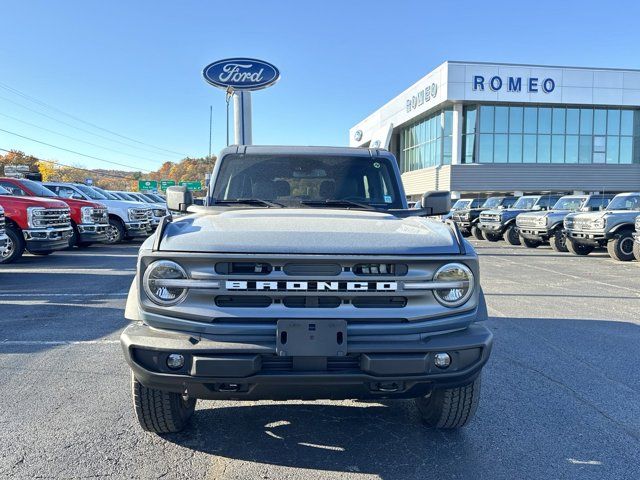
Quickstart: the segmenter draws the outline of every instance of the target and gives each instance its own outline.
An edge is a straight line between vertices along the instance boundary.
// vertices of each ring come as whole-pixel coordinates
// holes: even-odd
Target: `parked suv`
[[[565,231],[563,221],[568,214],[578,211],[595,211],[604,210],[614,195],[600,194],[591,195],[568,195],[560,198],[551,210],[521,213],[516,218],[516,226],[522,244],[529,248],[535,248],[544,243],[549,242],[553,250],[560,252],[567,252]]]
[[[59,196],[63,198],[81,199],[98,202],[106,206],[108,211],[108,225],[106,235],[106,243],[112,244],[136,237],[145,237],[149,235],[151,211],[149,208],[142,206],[138,203],[119,200],[114,198],[110,198],[93,188],[86,185],[56,182],[44,182],[43,184]]]
[[[547,210],[559,200],[560,195],[527,195],[519,198],[510,208],[499,210],[496,209],[481,211],[478,227],[483,233],[486,239],[493,242],[498,241],[502,238],[508,243],[512,245],[520,245],[520,237],[516,229],[516,218],[519,214],[527,211],[540,210]]]
[[[633,260],[633,235],[636,219],[640,214],[640,191],[631,193],[622,193],[614,197],[605,210],[599,212],[570,214],[565,218],[564,223],[568,241],[567,246],[570,252],[579,255],[587,255],[597,247],[606,247],[610,256],[616,260],[625,261]]]
[[[14,196],[7,190],[0,186],[0,206],[4,211],[6,232],[8,244],[0,258],[0,263],[10,263],[21,257],[26,250],[35,255],[47,255],[57,250],[67,248],[72,232],[70,220],[70,210],[67,204],[57,199],[47,199],[25,196]]]
[[[477,198],[472,199],[458,199],[453,205],[451,209],[447,214],[442,216],[442,219],[445,220],[451,218],[455,212],[471,208],[477,208],[482,204],[484,200]],[[418,202],[418,209],[420,202]]]
[[[476,409],[480,391],[480,372],[491,354],[492,332],[475,322],[488,318],[479,279],[478,256],[453,223],[425,217],[446,214],[450,208],[449,192],[425,193],[420,209],[408,209],[396,160],[389,151],[355,148],[233,146],[222,151],[215,167],[206,206],[191,206],[193,199],[186,187],[169,187],[167,207],[188,214],[163,223],[140,248],[136,274],[127,301],[125,317],[133,323],[120,335],[124,354],[131,369],[134,411],[142,428],[158,433],[182,430],[193,413],[197,399],[257,400],[272,399],[416,398],[418,409],[427,425],[440,428],[457,428],[468,424]]]
[[[64,202],[70,207],[71,224],[74,231],[69,242],[69,246],[87,247],[94,243],[106,242],[108,223],[108,214],[107,209],[103,204],[70,198],[64,198]],[[0,178],[0,185],[10,191],[15,195],[48,198],[61,198],[57,194],[45,187],[42,183],[26,179],[8,178]]]
[[[466,236],[470,235],[479,240],[485,240],[482,230],[478,228],[479,217],[482,211],[494,209],[502,210],[511,207],[517,201],[518,197],[508,196],[496,196],[487,198],[480,206],[459,210],[453,213],[452,217],[453,221],[457,224],[462,234]]]
[[[4,213],[4,209],[0,205],[0,263],[3,256],[8,247],[8,238],[6,234],[5,219]]]

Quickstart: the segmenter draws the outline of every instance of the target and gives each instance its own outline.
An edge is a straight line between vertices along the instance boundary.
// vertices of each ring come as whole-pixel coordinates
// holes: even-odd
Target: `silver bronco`
[[[578,255],[588,255],[597,247],[606,247],[609,254],[614,260],[629,261],[634,259],[633,247],[634,243],[633,235],[636,218],[640,215],[640,192],[617,194],[603,211],[586,213],[575,213],[567,215],[564,221],[564,226],[567,233],[567,247],[571,253]]]
[[[190,192],[183,187],[171,187],[167,193],[167,208],[187,215],[164,218],[154,235],[141,246],[136,275],[127,298],[125,317],[132,322],[121,335],[122,350],[131,369],[135,413],[143,429],[159,433],[181,431],[194,413],[196,399],[347,399],[415,398],[419,412],[427,425],[438,428],[459,428],[469,423],[478,405],[481,371],[490,356],[493,334],[478,322],[487,319],[487,309],[480,285],[478,256],[453,223],[430,218],[450,211],[449,192],[427,192],[417,209],[408,209],[396,159],[387,151],[359,148],[232,146],[222,151],[213,172],[205,206],[194,206]]]

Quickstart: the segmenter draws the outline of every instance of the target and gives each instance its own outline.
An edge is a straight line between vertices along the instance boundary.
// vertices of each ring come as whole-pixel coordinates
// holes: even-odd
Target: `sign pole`
[[[234,94],[234,121],[235,143],[241,145],[252,145],[252,116],[251,93],[248,91],[236,91]]]

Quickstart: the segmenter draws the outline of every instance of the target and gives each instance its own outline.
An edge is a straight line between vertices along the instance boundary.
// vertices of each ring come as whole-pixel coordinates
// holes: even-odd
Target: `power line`
[[[13,132],[4,129],[0,129],[0,131],[28,140],[47,146],[61,150],[78,155],[89,158],[123,167],[130,168],[141,171],[152,172],[147,169],[136,169],[128,165],[123,164],[104,159],[65,148],[54,145]]]
[[[9,102],[22,108],[29,111],[62,124],[97,137],[114,143],[120,144],[127,147],[154,154],[159,154],[157,152],[144,148],[128,144],[124,142],[107,137],[64,121],[39,111],[26,106],[20,103],[2,96],[0,96],[0,99]]]
[[[130,141],[138,144],[143,145],[167,152],[187,157],[188,155],[178,152],[143,142],[99,126],[91,122],[89,122],[49,104],[16,89],[4,83],[0,82],[0,87],[40,105],[60,113],[81,123],[86,124],[96,129],[104,131],[113,135]]]
[[[155,162],[161,162],[161,161],[152,159],[147,157],[140,156],[97,144],[90,142],[71,136],[49,129],[40,125],[34,124],[6,114],[0,112],[0,115],[13,120],[60,136],[79,142],[96,147],[117,153],[144,160]]]
[[[62,163],[58,161],[50,160],[44,160],[38,159],[38,162],[45,162],[54,164],[60,166],[73,169],[87,172],[96,175],[104,176],[109,177],[129,180],[134,181],[138,181],[135,178],[116,174],[99,172],[97,171],[75,166]],[[13,151],[2,148],[0,150],[9,153]]]

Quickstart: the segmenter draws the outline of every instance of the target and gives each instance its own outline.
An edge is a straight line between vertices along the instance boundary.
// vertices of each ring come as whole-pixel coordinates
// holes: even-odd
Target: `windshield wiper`
[[[284,208],[285,206],[284,204],[277,202],[260,199],[252,198],[238,198],[240,199],[218,200],[214,201],[213,205],[220,204],[222,205],[227,204],[241,204],[256,205],[260,205],[268,207],[273,207]]]
[[[362,203],[356,202],[349,200],[329,199],[327,200],[304,200],[299,203],[310,206],[327,207],[334,207],[355,208],[369,210],[380,210],[373,205]]]

